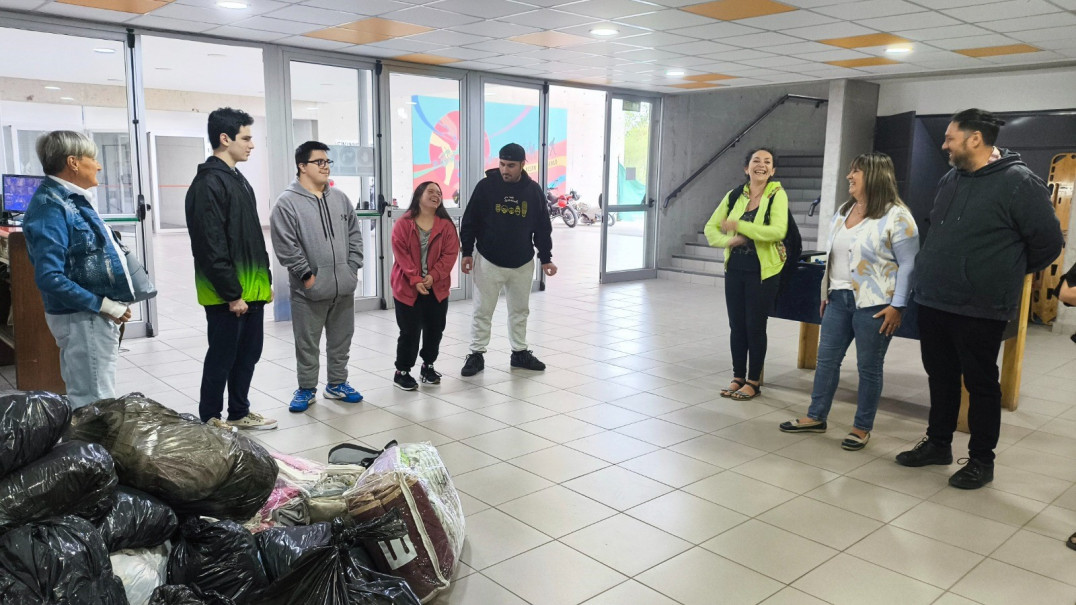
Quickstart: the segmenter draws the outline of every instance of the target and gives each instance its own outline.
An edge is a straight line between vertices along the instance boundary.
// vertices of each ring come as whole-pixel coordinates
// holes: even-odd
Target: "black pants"
[[[971,435],[969,443],[969,457],[986,462],[992,462],[999,437],[1001,418],[1001,395],[997,359],[1006,322],[998,320],[980,319],[951,313],[920,305],[918,312],[918,323],[923,364],[928,376],[931,406],[927,434],[930,439],[941,444],[950,444],[957,425],[961,396],[961,377],[969,393],[968,423]]]
[[[202,422],[222,415],[225,385],[228,392],[228,420],[239,420],[249,413],[250,403],[248,397],[249,390],[256,363],[260,360],[263,344],[264,303],[248,303],[248,311],[240,317],[228,311],[228,304],[205,306],[209,347],[205,357],[200,393],[199,411]]]
[[[407,372],[413,367],[420,352],[419,348],[420,336],[422,340],[421,358],[425,364],[433,364],[438,357],[439,347],[446,324],[448,305],[448,299],[438,303],[435,294],[418,295],[413,307],[395,299],[395,312],[400,334],[398,338],[395,368],[402,372]]]
[[[733,376],[744,377],[753,382],[757,382],[760,378],[765,359],[767,344],[766,330],[768,317],[775,300],[781,276],[777,275],[761,280],[759,272],[732,270],[725,273],[725,296],[730,328],[730,341],[733,365]]]

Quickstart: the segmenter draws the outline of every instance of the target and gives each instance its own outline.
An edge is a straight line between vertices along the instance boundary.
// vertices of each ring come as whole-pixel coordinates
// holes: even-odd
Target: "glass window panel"
[[[608,187],[611,203],[615,205],[637,205],[646,203],[649,155],[650,147],[651,102],[635,101],[613,98],[612,103],[611,128],[611,161]]]
[[[408,208],[414,189],[424,181],[434,181],[442,188],[445,207],[460,207],[460,187],[460,137],[461,133],[460,84],[459,80],[399,73],[390,73],[390,82],[392,205],[402,208]]]
[[[615,219],[615,226],[610,226],[606,233],[607,240],[606,259],[606,271],[611,272],[646,268],[646,236],[648,216],[648,211],[637,211],[627,212],[622,211],[611,213]]]
[[[540,93],[537,89],[486,83],[484,89],[484,169],[497,168],[499,160],[498,152],[507,143],[516,143],[522,146],[526,152],[524,168],[533,179],[537,180],[539,174],[540,142],[540,125],[539,102]]]

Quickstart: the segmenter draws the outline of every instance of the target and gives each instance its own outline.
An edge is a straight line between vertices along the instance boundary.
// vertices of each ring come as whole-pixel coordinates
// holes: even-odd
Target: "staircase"
[[[791,211],[801,234],[804,250],[816,249],[819,215],[807,216],[811,203],[820,196],[823,160],[823,155],[778,155],[779,163],[776,170],[776,180],[780,182],[788,195]],[[672,255],[671,267],[658,269],[659,278],[695,283],[716,285],[716,280],[724,275],[723,248],[712,248],[708,244],[702,230],[702,224],[685,244],[681,253]]]

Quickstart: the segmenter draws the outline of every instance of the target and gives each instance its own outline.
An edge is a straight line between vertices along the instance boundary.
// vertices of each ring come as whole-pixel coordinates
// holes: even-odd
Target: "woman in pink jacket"
[[[400,332],[397,345],[394,385],[403,390],[415,390],[419,384],[409,373],[419,354],[423,361],[419,374],[422,383],[435,385],[440,383],[441,374],[435,371],[433,364],[438,356],[439,346],[446,323],[452,270],[458,258],[460,243],[455,224],[442,204],[442,193],[439,186],[430,180],[420,184],[415,190],[407,213],[395,222],[391,238],[394,260],[391,275],[391,286],[395,303],[395,313]],[[422,347],[419,351],[420,334],[422,338]]]

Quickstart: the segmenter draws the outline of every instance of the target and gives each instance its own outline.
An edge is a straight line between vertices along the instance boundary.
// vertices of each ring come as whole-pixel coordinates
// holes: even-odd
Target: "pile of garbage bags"
[[[0,603],[7,605],[414,605],[430,601],[448,585],[463,546],[464,526],[460,500],[435,449],[430,444],[391,444],[366,467],[358,464],[327,465],[269,452],[243,435],[206,426],[193,416],[178,413],[137,393],[71,411],[65,397],[34,391],[0,393]]]

